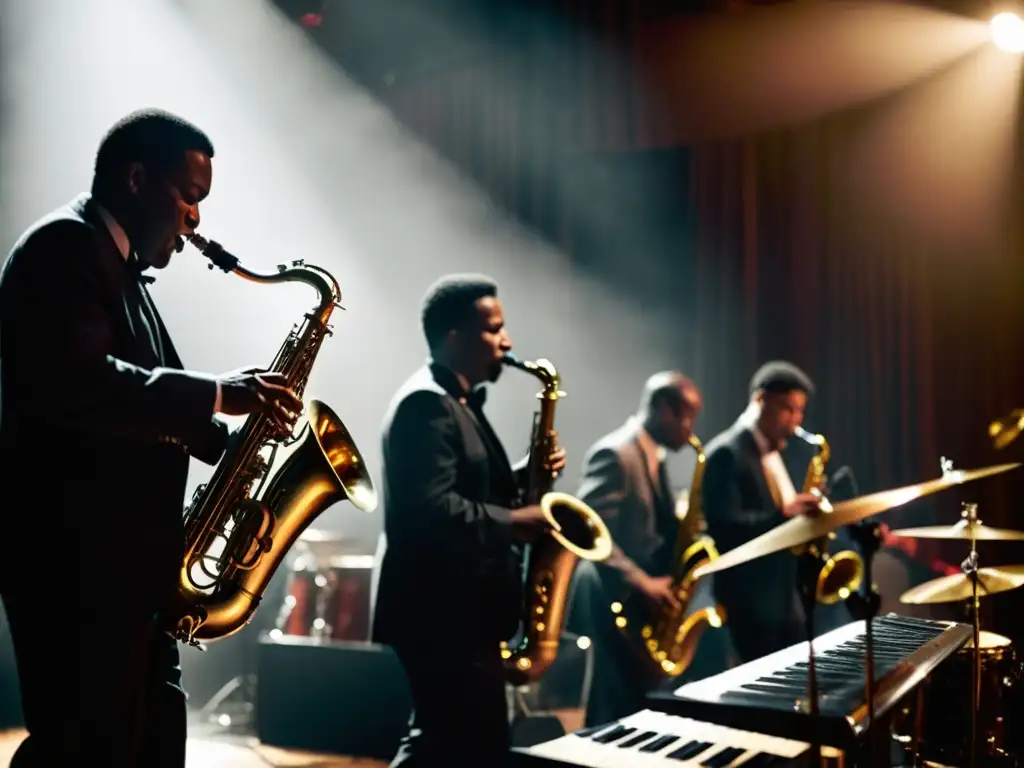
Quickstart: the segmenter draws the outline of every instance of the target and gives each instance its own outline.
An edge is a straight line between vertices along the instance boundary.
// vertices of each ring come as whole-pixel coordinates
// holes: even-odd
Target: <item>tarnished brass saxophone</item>
[[[578,559],[601,561],[611,554],[612,546],[610,533],[601,517],[582,501],[568,494],[551,491],[554,477],[545,467],[548,457],[555,448],[554,414],[557,401],[566,394],[560,390],[560,378],[555,368],[548,360],[522,361],[507,353],[503,363],[532,375],[541,381],[542,389],[538,396],[541,406],[536,416],[531,439],[523,506],[540,504],[550,527],[537,541],[527,546],[524,565],[525,594],[521,638],[514,648],[502,642],[501,651],[508,681],[515,685],[524,685],[539,679],[556,659],[566,616],[565,612],[570,582]]]
[[[180,640],[200,648],[200,641],[227,637],[249,623],[274,573],[297,538],[314,519],[334,503],[347,499],[362,511],[371,512],[377,507],[377,495],[364,463],[342,420],[323,402],[311,399],[306,404],[300,432],[285,444],[297,445],[273,476],[268,476],[278,444],[270,417],[261,413],[250,414],[209,482],[197,488],[190,505],[185,508],[185,552],[178,585],[181,607],[171,623],[173,634]],[[341,297],[336,280],[324,269],[298,261],[279,266],[276,274],[258,274],[247,269],[217,243],[194,234],[188,240],[216,266],[252,282],[263,284],[302,282],[318,291],[319,303],[287,337],[268,370],[284,374],[288,386],[301,397],[323,340],[330,334],[329,320]],[[253,487],[266,478],[265,487]]]
[[[689,493],[688,507],[685,517],[680,519],[673,559],[674,564],[672,590],[679,603],[679,608],[663,607],[653,616],[639,593],[624,604],[616,602],[611,607],[616,625],[632,643],[641,645],[640,654],[647,661],[652,677],[678,677],[689,667],[703,631],[709,626],[717,628],[724,624],[725,612],[723,606],[710,606],[687,615],[697,584],[693,573],[699,567],[720,556],[711,537],[700,535],[703,520],[702,483],[706,460],[700,440],[692,435],[688,441],[696,452],[697,462]]]
[[[829,536],[792,549],[793,554],[809,554],[819,560],[821,565],[816,587],[816,600],[822,604],[831,605],[844,600],[859,589],[863,576],[864,565],[861,556],[852,550],[845,550],[833,555],[828,554],[829,541],[835,538],[835,533]],[[802,490],[806,493],[814,493],[821,496],[825,502],[820,511],[827,514],[832,509],[826,498],[827,484],[826,466],[830,456],[830,446],[823,435],[810,433],[799,427],[795,430],[795,436],[816,447],[817,451],[810,461]]]

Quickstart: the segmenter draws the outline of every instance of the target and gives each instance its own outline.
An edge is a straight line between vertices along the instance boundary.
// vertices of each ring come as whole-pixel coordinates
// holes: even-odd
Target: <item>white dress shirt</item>
[[[768,440],[757,427],[757,421],[760,414],[760,406],[756,403],[751,403],[741,417],[746,425],[751,429],[755,441],[760,451],[762,468],[768,485],[777,506],[781,509],[797,495],[794,486],[778,450],[772,449]]]
[[[130,253],[130,242],[124,229],[104,207],[97,202],[93,200],[97,210],[106,225],[115,244],[123,259],[128,260]],[[222,406],[222,389],[219,381],[215,381],[216,391],[213,412],[215,414],[219,413]]]

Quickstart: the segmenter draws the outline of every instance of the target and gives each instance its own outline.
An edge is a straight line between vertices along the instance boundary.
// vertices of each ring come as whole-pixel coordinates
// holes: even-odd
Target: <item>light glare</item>
[[[1024,21],[1014,13],[1003,12],[994,16],[990,23],[990,31],[994,44],[1003,51],[1014,53],[1024,52]]]

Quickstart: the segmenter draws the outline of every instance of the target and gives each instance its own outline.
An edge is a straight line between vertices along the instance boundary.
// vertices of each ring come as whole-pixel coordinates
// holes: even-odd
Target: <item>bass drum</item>
[[[969,745],[971,725],[971,685],[974,656],[973,639],[934,670],[917,695],[911,695],[894,723],[894,736],[909,749],[913,746],[915,727],[919,720],[920,736],[917,752],[922,759],[941,765],[965,766],[970,762]],[[980,634],[981,655],[981,694],[977,726],[979,739],[979,764],[987,766],[1016,766],[1021,742],[1020,714],[1022,681],[1021,668],[1009,638],[984,630]]]
[[[338,641],[361,642],[368,641],[370,634],[370,596],[374,559],[373,555],[347,555],[331,558],[326,567],[300,567],[290,572],[287,591],[278,619],[278,628],[281,634],[308,637],[322,641]]]

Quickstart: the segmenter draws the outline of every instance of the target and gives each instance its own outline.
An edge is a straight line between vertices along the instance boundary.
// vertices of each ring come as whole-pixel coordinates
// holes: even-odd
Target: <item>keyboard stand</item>
[[[817,582],[822,569],[822,560],[816,551],[809,549],[800,555],[798,563],[798,586],[804,610],[805,628],[808,645],[808,708],[811,719],[816,719],[820,716],[819,695],[814,648],[814,611],[817,600]],[[822,745],[820,739],[814,738],[811,744],[811,757],[814,766],[822,766]]]
[[[851,536],[860,548],[864,565],[864,591],[850,596],[851,609],[855,617],[865,621],[865,650],[866,700],[868,711],[868,727],[865,742],[867,765],[878,766],[887,766],[891,764],[891,754],[884,735],[880,739],[875,714],[875,692],[873,622],[879,612],[881,599],[873,580],[872,570],[873,558],[882,545],[883,537],[880,525],[876,520],[868,519],[851,526]]]

